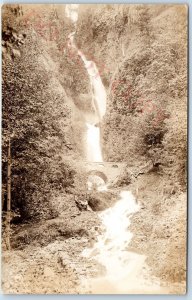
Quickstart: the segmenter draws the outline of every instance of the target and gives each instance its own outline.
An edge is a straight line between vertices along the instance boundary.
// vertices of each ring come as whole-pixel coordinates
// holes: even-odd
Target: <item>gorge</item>
[[[3,51],[3,99],[2,186],[3,193],[2,218],[6,221],[7,205],[7,142],[11,140],[12,170],[12,184],[11,189],[12,207],[10,250],[6,246],[6,231],[3,223],[3,290],[7,293],[71,294],[76,293],[109,293],[184,294],[186,290],[186,160],[187,114],[187,7],[183,5],[132,5],[120,4],[58,5],[12,5],[3,5],[2,47]]]

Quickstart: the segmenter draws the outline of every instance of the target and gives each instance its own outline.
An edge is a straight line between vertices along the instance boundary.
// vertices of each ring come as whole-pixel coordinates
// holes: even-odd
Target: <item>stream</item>
[[[122,190],[119,194],[119,198],[114,206],[98,214],[102,225],[102,233],[97,236],[97,241],[92,248],[84,249],[81,256],[91,260],[94,256],[95,260],[105,268],[105,275],[94,279],[83,279],[82,284],[93,293],[115,293],[119,294],[128,293],[162,293],[162,289],[158,280],[145,278],[145,275],[147,267],[145,262],[146,256],[128,251],[128,246],[133,236],[129,229],[131,222],[131,216],[135,213],[139,211],[140,207],[131,191],[127,190]],[[87,71],[89,78],[92,94],[92,102],[98,122],[93,124],[86,123],[87,130],[86,141],[86,160],[89,162],[103,162],[102,148],[100,139],[101,133],[100,124],[106,112],[107,94],[98,71],[96,64],[92,61],[87,60],[85,56],[76,46],[74,41],[75,31],[69,35],[69,46],[75,50],[81,58]],[[74,23],[75,27],[78,17],[78,5],[75,7],[73,6],[70,13],[70,7],[67,5],[67,14]],[[102,187],[98,184],[97,190],[101,192],[108,190],[108,186],[103,182]],[[100,182],[101,178],[99,176],[96,181]],[[88,182],[89,189],[91,189],[91,184]]]

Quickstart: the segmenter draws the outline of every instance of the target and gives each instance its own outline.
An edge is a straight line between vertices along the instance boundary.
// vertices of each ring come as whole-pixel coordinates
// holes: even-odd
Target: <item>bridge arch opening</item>
[[[97,170],[93,170],[88,173],[88,177],[87,182],[88,190],[102,191],[106,191],[107,189],[107,180],[108,182],[107,176],[102,172]]]
[[[88,172],[88,178],[91,176],[97,176],[101,178],[105,183],[106,185],[108,181],[108,180],[107,176],[102,171],[96,170],[92,170]]]

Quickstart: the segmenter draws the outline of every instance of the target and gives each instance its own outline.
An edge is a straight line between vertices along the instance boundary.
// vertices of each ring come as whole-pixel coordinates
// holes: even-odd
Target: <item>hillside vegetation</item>
[[[126,161],[128,167],[126,177],[121,179],[120,184],[124,183],[132,170],[135,180],[132,187],[139,201],[143,202],[143,210],[133,217],[132,228],[136,236],[131,245],[155,258],[150,261],[151,266],[155,263],[155,273],[169,280],[180,281],[185,279],[186,224],[184,215],[186,214],[186,170],[187,138],[187,19],[187,5],[116,5],[108,4],[106,5],[88,5],[81,10],[78,26],[77,44],[88,57],[96,62],[108,93],[107,110],[102,126],[103,149],[106,161]],[[164,252],[158,249],[163,244]],[[165,232],[165,225],[167,233],[162,236],[161,232]]]
[[[18,211],[21,219],[38,218],[51,218],[60,214],[61,204],[57,204],[57,199],[63,194],[64,204],[70,197],[70,187],[74,189],[75,176],[79,172],[73,165],[73,159],[79,160],[83,153],[80,136],[82,132],[80,125],[83,127],[80,114],[69,94],[66,93],[65,87],[69,84],[64,82],[60,70],[63,53],[58,50],[57,43],[49,37],[46,38],[47,31],[38,33],[40,22],[36,16],[40,15],[42,23],[50,21],[59,23],[58,18],[53,18],[54,11],[50,10],[44,6],[39,11],[37,6],[32,12],[24,6],[24,13],[21,7],[4,6],[3,11],[3,127],[3,187],[5,191],[3,197],[6,201],[7,165],[7,150],[9,137],[11,141],[12,169],[12,209]],[[67,34],[66,30],[61,38],[65,43]],[[70,27],[66,19],[66,26]],[[63,28],[59,28],[62,33]],[[80,128],[77,131],[78,124]]]
[[[8,290],[30,292],[35,289],[29,280],[37,274],[44,281],[39,265],[46,263],[41,254],[47,251],[49,257],[55,261],[48,266],[54,270],[58,267],[56,292],[62,293],[63,288],[59,273],[65,273],[65,266],[70,278],[77,280],[77,276],[70,264],[73,259],[81,266],[85,264],[85,274],[97,273],[94,263],[79,259],[81,251],[95,241],[99,229],[98,212],[107,208],[115,202],[118,194],[122,189],[131,190],[142,207],[131,219],[131,230],[133,237],[129,250],[147,255],[147,262],[153,274],[171,286],[185,284],[186,274],[186,215],[187,202],[186,198],[187,114],[187,5],[156,5],[96,4],[79,6],[79,16],[76,27],[75,42],[77,46],[89,60],[93,60],[96,64],[107,93],[107,111],[100,125],[102,137],[102,149],[105,162],[124,163],[126,169],[109,187],[110,191],[104,193],[87,191],[85,165],[86,122],[95,119],[92,103],[92,92],[88,75],[81,58],[69,46],[69,34],[75,30],[74,24],[65,16],[65,5],[4,5],[2,11],[2,49],[3,55],[2,66],[3,74],[2,78],[3,106],[2,127],[3,131],[2,148],[2,196],[3,222],[7,208],[7,185],[8,147],[10,140],[11,148],[11,210],[13,215],[11,222],[11,247],[17,249],[13,261],[14,267],[18,258],[21,262],[23,250],[28,258],[32,246],[35,251],[35,261],[28,259],[34,267],[26,279],[27,290],[23,285],[23,281],[13,276],[11,290],[6,282]],[[37,288],[37,292],[54,293],[54,274],[51,288]],[[67,293],[79,292],[77,285],[67,284]],[[60,257],[60,251],[63,246],[69,256],[65,265],[65,258]],[[7,253],[6,258],[12,270],[12,261]],[[28,274],[28,265],[24,267],[22,275]]]

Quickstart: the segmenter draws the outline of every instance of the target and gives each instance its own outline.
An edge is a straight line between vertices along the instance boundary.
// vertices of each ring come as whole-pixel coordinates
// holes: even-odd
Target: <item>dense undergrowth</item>
[[[186,170],[187,140],[187,25],[187,6],[157,5],[108,5],[90,5],[81,10],[78,26],[77,44],[87,56],[97,62],[103,81],[108,92],[107,111],[102,126],[103,151],[106,161],[123,161],[127,163],[127,174],[130,174],[130,169],[136,169],[137,176],[129,187],[134,190],[138,201],[143,204],[142,210],[132,218],[132,230],[135,234],[132,243],[133,249],[139,249],[148,256],[148,262],[153,268],[154,273],[163,279],[178,282],[185,280],[186,272]],[[124,174],[116,184],[123,187],[130,184],[131,180],[128,175]],[[151,166],[147,171],[143,171],[147,165]]]
[[[117,182],[115,187],[120,188],[129,186],[135,189],[138,201],[142,202],[144,207],[133,219],[132,227],[135,234],[132,246],[150,254],[149,265],[155,265],[157,275],[172,281],[181,281],[185,279],[186,207],[187,96],[187,17],[187,7],[183,5],[120,5],[104,4],[102,5],[87,5],[79,8],[79,17],[77,25],[76,44],[88,58],[96,63],[107,92],[107,111],[102,124],[102,144],[105,161],[126,162],[127,170]],[[53,223],[39,224],[38,241],[42,239],[42,245],[47,244],[54,239],[75,235],[88,234],[87,223],[77,218],[77,224],[69,220],[73,214],[81,214],[75,203],[76,196],[80,199],[87,199],[91,208],[96,212],[107,208],[115,196],[110,194],[101,197],[96,193],[86,195],[85,188],[86,178],[83,168],[73,162],[84,160],[84,137],[86,116],[92,113],[90,84],[85,68],[76,53],[70,50],[68,36],[75,28],[64,15],[65,7],[40,5],[36,7],[12,5],[3,5],[3,32],[2,36],[3,64],[3,113],[2,124],[3,130],[2,153],[3,161],[2,166],[4,210],[6,210],[7,158],[8,139],[11,139],[12,171],[12,210],[19,211],[20,216],[19,222],[55,218],[67,211],[65,224],[58,218]],[[36,229],[28,229],[17,234],[15,239],[16,247],[20,244],[36,242]],[[133,179],[129,170],[136,168],[138,175],[146,164],[152,166],[148,171],[142,173]],[[91,218],[88,212],[84,219]],[[159,250],[163,244],[164,252]]]
[[[60,58],[62,62],[62,55],[58,48],[59,42],[66,41],[68,31],[64,31],[63,35],[57,37],[57,41],[53,41],[49,35],[46,39],[48,28],[43,32],[38,33],[39,25],[37,15],[41,16],[41,22],[59,22],[58,16],[53,16],[54,10],[39,10],[23,12],[22,6],[3,6],[3,104],[3,142],[2,146],[3,160],[2,170],[3,174],[3,199],[6,200],[7,168],[7,160],[8,142],[10,138],[11,144],[12,168],[12,210],[18,210],[22,220],[38,218],[52,218],[57,216],[60,212],[55,204],[57,198],[60,193],[64,193],[64,203],[76,181],[76,176],[82,176],[81,171],[72,165],[74,159],[78,159],[82,156],[77,146],[81,147],[81,143],[78,139],[81,133],[73,127],[78,125],[79,115],[78,110],[75,110],[74,103],[63,87],[69,83],[62,84],[59,68],[59,58],[55,59],[52,48],[55,47],[55,52],[60,54]],[[66,19],[66,26],[71,27]],[[6,201],[4,201],[4,209],[6,209]],[[78,193],[78,185],[75,192]],[[83,125],[80,121],[78,126]],[[63,28],[58,29],[63,32]]]
[[[186,183],[186,166],[185,159],[186,155],[187,117],[186,111],[187,107],[187,63],[186,46],[187,36],[186,21],[187,7],[183,6],[160,5],[156,6],[148,5],[112,5],[90,5],[80,13],[77,41],[79,46],[87,56],[98,62],[100,74],[108,91],[108,107],[103,126],[103,148],[105,155],[105,160],[114,161],[126,161],[133,165],[137,166],[149,160],[163,172],[171,176],[171,180],[175,180],[181,186]]]

